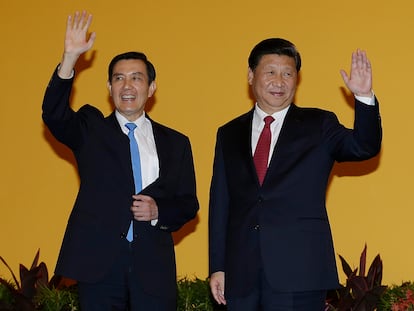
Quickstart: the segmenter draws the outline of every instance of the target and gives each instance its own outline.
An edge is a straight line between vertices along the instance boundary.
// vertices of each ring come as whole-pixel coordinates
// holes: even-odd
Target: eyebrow
[[[112,77],[122,76],[126,76],[131,75],[131,76],[136,75],[144,76],[145,78],[145,74],[142,72],[141,72],[137,71],[139,72],[126,73],[128,74],[120,73],[113,73]]]

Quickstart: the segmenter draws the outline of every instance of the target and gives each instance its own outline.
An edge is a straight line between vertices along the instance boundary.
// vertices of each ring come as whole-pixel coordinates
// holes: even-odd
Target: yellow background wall
[[[154,119],[186,133],[191,139],[195,161],[201,209],[197,219],[175,235],[178,267],[178,275],[207,277],[207,245],[208,197],[216,130],[218,126],[251,108],[247,82],[247,57],[252,47],[264,38],[283,37],[295,43],[303,56],[303,69],[296,104],[303,106],[315,106],[334,111],[345,125],[352,126],[353,110],[343,91],[343,83],[339,73],[341,67],[349,72],[351,52],[357,48],[366,49],[373,65],[375,91],[380,101],[384,131],[383,147],[380,156],[363,163],[341,164],[335,166],[328,193],[327,202],[337,252],[356,267],[364,244],[368,243],[368,261],[379,252],[384,262],[384,283],[389,284],[414,279],[413,221],[414,217],[412,176],[414,171],[412,130],[414,110],[412,90],[414,9],[412,0],[379,1],[361,1],[301,0],[295,1],[247,0],[134,0],[114,1],[78,0],[4,1],[0,3],[1,28],[0,66],[1,70],[0,139],[1,144],[0,163],[0,253],[17,273],[19,262],[29,266],[37,249],[41,249],[41,259],[53,270],[69,213],[76,195],[79,182],[73,157],[68,149],[56,142],[45,128],[41,120],[41,106],[44,89],[61,56],[67,15],[84,8],[95,15],[91,29],[97,33],[94,52],[87,55],[90,66],[78,74],[72,103],[75,109],[88,102],[98,107],[107,115],[110,111],[106,86],[106,72],[109,61],[116,54],[130,50],[144,51],[156,66],[158,87],[154,105],[149,112]],[[0,274],[9,278],[9,272],[0,263]],[[338,273],[343,280],[341,267]]]

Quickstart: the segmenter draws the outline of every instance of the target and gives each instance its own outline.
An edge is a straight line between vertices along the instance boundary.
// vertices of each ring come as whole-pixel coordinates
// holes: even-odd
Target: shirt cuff
[[[59,77],[60,78],[64,80],[68,80],[73,78],[74,76],[74,69],[72,69],[71,74],[70,76],[66,78],[62,78],[57,74]],[[57,72],[58,72],[61,66],[61,64],[59,64],[57,68]]]
[[[373,91],[371,97],[360,96],[354,95],[356,99],[364,104],[371,106],[375,106],[375,96]]]

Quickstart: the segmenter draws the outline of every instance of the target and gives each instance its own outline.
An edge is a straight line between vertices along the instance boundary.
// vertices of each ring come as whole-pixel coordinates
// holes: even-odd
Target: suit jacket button
[[[121,233],[120,236],[120,238],[126,238],[127,234],[126,236],[126,233]]]
[[[259,230],[260,228],[260,224],[259,226],[258,224],[254,226],[254,230]]]

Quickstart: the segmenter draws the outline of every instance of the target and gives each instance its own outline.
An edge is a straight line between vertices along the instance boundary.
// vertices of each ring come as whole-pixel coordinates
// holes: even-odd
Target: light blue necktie
[[[140,160],[140,156],[137,142],[134,135],[134,131],[137,126],[133,123],[126,123],[125,125],[129,130],[128,135],[130,142],[130,149],[132,165],[134,179],[135,189],[135,194],[139,193],[142,189],[141,167]],[[131,223],[126,238],[130,243],[133,239],[133,220]]]

